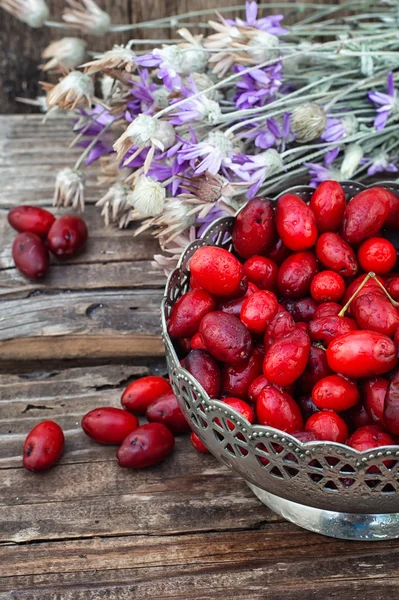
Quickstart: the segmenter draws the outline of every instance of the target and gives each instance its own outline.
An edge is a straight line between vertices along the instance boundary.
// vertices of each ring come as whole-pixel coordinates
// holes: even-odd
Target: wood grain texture
[[[122,358],[134,356],[163,356],[163,346],[160,338],[159,309],[165,282],[164,274],[151,266],[151,260],[159,245],[150,234],[134,238],[134,227],[121,231],[113,227],[105,228],[99,209],[93,205],[101,196],[102,190],[96,181],[96,169],[89,169],[87,203],[85,217],[89,230],[89,240],[84,253],[66,262],[58,262],[53,258],[49,274],[43,282],[29,282],[17,271],[12,261],[11,248],[15,233],[7,222],[8,209],[23,203],[51,207],[56,170],[71,164],[78,154],[77,148],[64,150],[72,136],[70,118],[51,121],[43,124],[40,116],[0,117],[0,240],[0,361],[89,358],[93,359]],[[57,216],[67,211],[54,211]]]

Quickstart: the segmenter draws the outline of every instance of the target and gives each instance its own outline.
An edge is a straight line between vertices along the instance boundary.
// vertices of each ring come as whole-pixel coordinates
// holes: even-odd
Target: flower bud
[[[71,206],[74,210],[84,211],[84,179],[82,174],[78,171],[68,168],[66,168],[59,171],[56,178],[55,191],[53,201],[53,206],[63,207],[67,207]]]
[[[24,23],[33,28],[39,28],[43,26],[45,22],[49,17],[50,13],[47,5],[44,0],[1,0],[0,7],[2,8]]]
[[[153,217],[162,213],[164,207],[166,194],[165,188],[158,182],[152,178],[144,175],[141,175],[138,180],[133,191],[129,192],[127,196],[127,202],[134,206],[135,209],[142,215],[146,217]]]
[[[345,150],[344,156],[340,171],[342,179],[350,179],[353,175],[360,164],[363,157],[363,149],[359,144],[353,143],[347,146]]]
[[[297,106],[291,111],[290,123],[291,129],[299,143],[306,143],[319,138],[325,129],[327,121],[327,118],[322,107],[316,103],[308,102]]]

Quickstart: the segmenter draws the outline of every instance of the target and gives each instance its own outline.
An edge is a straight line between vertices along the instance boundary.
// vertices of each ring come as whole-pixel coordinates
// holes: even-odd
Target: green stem
[[[370,273],[370,275],[383,291],[391,303],[392,303],[395,308],[399,308],[399,302],[395,301],[389,293],[385,286],[380,282],[378,278],[374,273]]]
[[[366,284],[369,279],[375,277],[375,275],[373,272],[369,272],[363,281],[352,295],[348,301],[341,310],[338,314],[339,317],[344,317],[346,311],[349,307],[352,302],[356,297],[358,293]]]

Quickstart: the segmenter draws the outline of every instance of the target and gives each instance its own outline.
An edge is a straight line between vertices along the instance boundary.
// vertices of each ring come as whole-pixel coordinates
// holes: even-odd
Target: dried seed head
[[[127,197],[129,190],[128,186],[124,185],[120,181],[112,185],[100,200],[95,205],[102,208],[101,215],[103,216],[106,227],[110,224],[117,224],[121,229],[127,226],[131,220],[132,208],[130,204],[127,200]]]
[[[168,276],[172,270],[176,267],[181,254],[188,244],[196,239],[196,228],[192,225],[188,231],[188,232],[183,233],[176,236],[171,240],[165,243],[163,236],[159,237],[159,243],[162,250],[167,255],[159,254],[154,255],[154,259],[151,263],[152,267],[159,269],[159,268],[163,269],[166,276]]]
[[[21,21],[24,22],[33,28],[38,28],[42,27],[46,20],[49,18],[50,12],[44,0],[2,0],[0,3],[0,7],[8,12]]]
[[[354,174],[356,170],[359,166],[363,157],[363,149],[359,144],[353,143],[347,146],[345,150],[344,156],[340,171],[342,179],[350,179]]]
[[[215,83],[207,74],[203,73],[193,73],[192,75],[195,83],[199,92],[203,91],[213,86]],[[215,89],[205,94],[207,98],[208,98],[217,102],[223,98],[222,93],[217,89]]]
[[[172,146],[175,140],[175,132],[173,128],[169,123],[141,113],[127,128],[125,132],[120,136],[113,146],[120,160],[132,146],[136,146],[141,150],[147,147],[154,146],[158,148],[162,151]]]
[[[121,45],[114,45],[113,49],[103,53],[99,54],[94,57],[94,60],[88,62],[82,65],[85,69],[87,73],[91,73],[103,70],[112,69],[123,69],[130,73],[131,73],[137,68],[136,55],[131,49]]]
[[[247,34],[250,39],[248,45],[247,54],[255,61],[261,63],[278,57],[278,52],[279,40],[275,35],[256,29]]]
[[[82,212],[84,211],[84,178],[81,172],[69,168],[65,168],[58,172],[56,179],[55,190],[53,201],[54,206],[67,207],[71,206],[75,210]]]
[[[111,24],[111,18],[109,14],[101,10],[93,0],[66,0],[70,7],[71,8],[65,8],[62,16],[63,20],[71,26],[79,28],[83,33],[92,35],[101,36],[109,31]]]
[[[47,105],[50,109],[55,106],[67,110],[72,110],[79,106],[85,106],[90,107],[94,93],[94,85],[90,76],[79,71],[72,71],[55,86],[45,82],[40,85],[48,92],[47,97]]]
[[[309,103],[304,103],[294,108],[291,113],[290,121],[291,129],[299,143],[306,143],[319,138],[325,129],[327,121],[327,118],[322,107],[316,103],[311,102]]]
[[[68,69],[73,69],[84,61],[86,47],[87,43],[78,38],[70,37],[65,37],[51,43],[42,53],[41,58],[50,59],[47,63],[40,66],[44,71],[46,71],[62,67]]]
[[[228,198],[233,196],[235,192],[233,185],[226,179],[218,175],[214,175],[206,171],[205,173],[188,178],[183,180],[182,187],[195,195],[200,203],[214,203],[218,201],[222,198]]]
[[[154,217],[162,213],[164,207],[166,194],[165,188],[158,182],[152,178],[141,174],[136,184],[133,191],[129,192],[127,196],[127,202],[133,206],[144,217]]]

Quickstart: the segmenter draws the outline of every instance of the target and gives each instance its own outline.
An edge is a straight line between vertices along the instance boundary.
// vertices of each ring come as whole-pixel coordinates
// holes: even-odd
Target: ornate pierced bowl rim
[[[228,411],[237,419],[246,421],[248,434],[252,438],[271,437],[277,441],[284,440],[301,450],[306,454],[325,454],[327,450],[333,450],[347,458],[351,456],[358,460],[359,464],[366,463],[371,459],[377,457],[394,456],[399,457],[399,444],[379,447],[374,449],[360,452],[345,444],[326,441],[320,441],[302,442],[290,434],[269,426],[257,425],[252,425],[237,411],[229,406]],[[206,403],[212,404],[220,410],[225,411],[227,406],[221,400],[210,398],[198,381],[181,365],[167,330],[166,313],[166,304],[170,287],[175,276],[180,273],[186,258],[193,248],[206,245],[213,245],[211,237],[216,233],[219,226],[232,222],[246,204],[244,204],[232,217],[222,217],[214,221],[203,233],[201,237],[187,245],[181,255],[176,268],[168,277],[161,306],[161,318],[162,336],[170,356],[172,357],[174,370],[182,376],[187,381],[200,388]],[[399,184],[391,181],[380,182],[367,186],[355,181],[342,181],[341,184],[346,192],[352,193],[352,197],[359,192],[372,187],[382,187],[399,195]],[[315,188],[303,185],[299,185],[290,188],[279,194],[270,198],[274,203],[283,195],[289,193],[301,196],[313,193]]]

